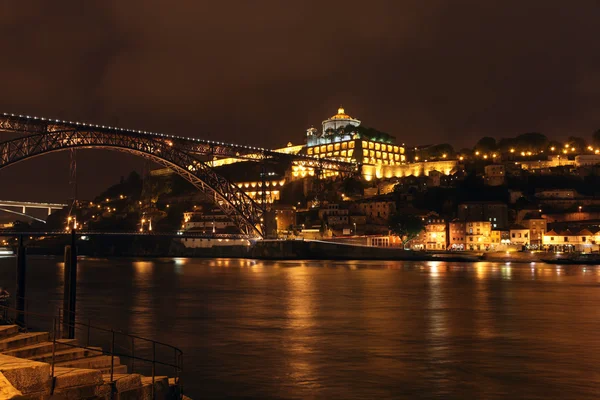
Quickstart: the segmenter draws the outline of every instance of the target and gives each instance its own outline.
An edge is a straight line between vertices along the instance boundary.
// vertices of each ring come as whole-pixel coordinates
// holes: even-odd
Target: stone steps
[[[55,384],[52,399],[78,399],[101,398],[109,398],[110,394],[110,387],[105,385],[101,374],[98,370],[73,368],[55,367]]]
[[[15,389],[19,391],[25,396],[27,396],[42,392],[49,391],[51,384],[50,374],[51,372],[50,365],[48,364],[0,354],[0,371]]]
[[[64,350],[55,351],[54,358],[54,363],[59,363],[65,361],[69,361],[76,360],[99,355],[103,352],[101,349],[92,350],[80,348],[69,348]],[[45,353],[45,354],[29,357],[28,358],[32,360],[42,362],[51,363],[53,358],[52,353]]]
[[[138,374],[113,374],[113,379],[115,388],[117,392],[121,392],[137,388],[142,385],[142,376]],[[110,378],[110,374],[103,374],[102,377],[105,383],[111,382]]]
[[[33,332],[29,333],[19,333],[13,336],[0,340],[0,352],[4,352],[8,350],[16,349],[21,348],[26,346],[48,341],[49,339],[49,334],[46,332]]]
[[[117,367],[116,363],[113,370],[113,375],[116,374],[127,374],[128,372],[127,365],[118,365]],[[110,366],[106,368],[98,368],[99,371],[103,374],[110,374]]]
[[[85,358],[74,360],[60,362],[55,364],[56,365],[63,367],[81,368],[88,369],[110,369],[111,363],[111,356],[100,355],[102,356],[93,356]],[[119,357],[114,356],[114,367],[120,365],[120,361]]]
[[[103,383],[102,375],[98,370],[60,367],[55,367],[55,382],[54,384],[55,390],[57,389],[75,386],[84,386],[94,384],[99,384]]]
[[[0,373],[0,379],[7,382],[6,393],[22,393],[24,399],[117,399],[121,400],[152,399],[153,391],[156,399],[179,399],[174,381],[165,376],[156,376],[153,387],[151,377],[146,377],[139,374],[127,374],[127,365],[120,365],[120,357],[114,356],[113,382],[110,381],[111,356],[103,355],[100,347],[81,348],[72,346],[78,342],[71,339],[60,339],[56,342],[54,357],[55,364],[54,385],[50,376],[52,357],[52,345],[48,332],[30,333],[20,333],[17,325],[0,326],[0,354]],[[5,398],[3,388],[0,386],[0,398]],[[53,387],[54,393],[50,395]]]
[[[3,339],[7,338],[16,334],[20,331],[18,325],[0,325],[0,340]]]
[[[36,344],[22,347],[4,352],[3,354],[16,357],[25,358],[29,358],[44,354],[51,353],[52,351],[52,342],[43,342]],[[55,350],[57,351],[66,349],[73,347],[67,345],[76,343],[74,339],[59,339],[57,341]]]

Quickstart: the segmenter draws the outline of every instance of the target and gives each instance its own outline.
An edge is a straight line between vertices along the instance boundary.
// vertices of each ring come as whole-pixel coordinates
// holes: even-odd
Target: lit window
[[[375,150],[380,150],[381,148],[380,144],[379,143],[375,143]]]
[[[343,142],[341,146],[343,150],[344,149],[347,149],[347,144],[348,144],[347,142]]]

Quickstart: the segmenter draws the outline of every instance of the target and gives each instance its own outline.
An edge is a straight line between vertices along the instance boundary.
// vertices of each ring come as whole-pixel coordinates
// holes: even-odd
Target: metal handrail
[[[114,357],[127,358],[132,360],[132,374],[134,370],[135,361],[152,364],[152,398],[155,398],[155,388],[156,366],[159,365],[174,369],[175,375],[175,383],[178,395],[181,399],[183,395],[183,388],[181,382],[181,374],[183,370],[183,350],[169,344],[111,329],[92,325],[90,321],[86,323],[75,321],[72,325],[64,321],[62,311],[64,310],[59,309],[58,316],[54,316],[46,314],[33,312],[2,305],[0,305],[1,314],[5,322],[9,321],[7,317],[8,313],[12,311],[17,315],[41,317],[52,321],[52,328],[50,333],[52,344],[51,377],[54,380],[56,344],[58,343],[62,346],[84,349],[93,351],[103,355],[111,356],[110,381],[114,385]],[[86,346],[67,342],[59,342],[59,338],[62,337],[62,327],[73,327],[73,330],[85,330],[87,327],[87,341]],[[95,330],[111,334],[110,351],[90,347],[90,330]],[[152,359],[147,358],[137,355],[135,351],[135,339],[152,344]],[[131,354],[115,350],[115,335],[121,335],[131,340]],[[156,349],[157,345],[165,347],[173,351],[174,357],[174,363],[156,359]],[[23,326],[19,324],[21,328],[27,329],[27,318]]]

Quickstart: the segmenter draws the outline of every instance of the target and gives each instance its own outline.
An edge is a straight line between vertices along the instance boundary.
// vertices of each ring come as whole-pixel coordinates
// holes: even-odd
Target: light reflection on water
[[[301,261],[267,262],[253,260],[176,258],[145,260],[121,259],[81,259],[79,271],[78,310],[98,323],[177,345],[185,351],[185,385],[192,398],[428,398],[461,399],[549,398],[574,399],[598,398],[600,375],[596,373],[600,360],[600,268],[592,266],[568,266],[537,264],[414,262]],[[29,258],[28,297],[50,305],[61,302],[63,264],[57,258]],[[14,281],[15,259],[0,259],[0,279],[9,289]]]

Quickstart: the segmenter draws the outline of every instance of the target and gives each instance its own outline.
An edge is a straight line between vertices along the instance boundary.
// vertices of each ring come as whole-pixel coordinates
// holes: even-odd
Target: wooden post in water
[[[25,300],[26,278],[26,253],[22,235],[20,235],[18,241],[17,258],[16,289],[15,300],[17,312],[16,319],[16,323],[22,326],[25,326]]]
[[[71,237],[71,245],[65,246],[64,261],[65,266],[63,275],[64,279],[63,308],[63,338],[75,339],[75,323],[76,301],[77,277],[77,260],[76,237],[75,230],[73,230]]]
[[[63,278],[64,282],[63,291],[63,312],[62,319],[63,323],[62,330],[62,335],[64,339],[69,338],[70,330],[70,289],[71,283],[70,281],[72,265],[71,264],[71,252],[72,250],[71,245],[66,245],[64,253],[64,265]]]
[[[76,235],[75,230],[73,228],[71,238],[71,259],[70,282],[70,299],[69,303],[70,319],[69,318],[70,325],[69,338],[74,340],[75,336],[76,297],[77,281],[77,258]]]

